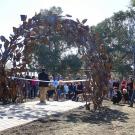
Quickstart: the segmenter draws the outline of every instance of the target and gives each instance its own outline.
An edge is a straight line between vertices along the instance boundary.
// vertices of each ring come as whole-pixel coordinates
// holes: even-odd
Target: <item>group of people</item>
[[[55,101],[56,99],[57,101],[63,97],[66,99],[70,99],[76,101],[78,101],[78,96],[76,95],[84,93],[83,92],[83,84],[82,82],[74,83],[63,83],[62,81],[58,81],[58,78],[49,78],[48,74],[45,71],[45,69],[42,69],[42,72],[38,74],[38,79],[42,81],[39,81],[39,85],[40,101],[41,103],[45,103],[45,101],[51,97],[53,97]]]
[[[52,98],[57,101],[60,99],[64,98],[65,99],[69,99],[74,101],[78,101],[79,95],[84,94],[84,86],[82,82],[65,82],[61,81],[56,77],[48,77],[50,76],[46,73],[45,69],[42,69],[42,72],[39,73],[37,78],[34,76],[30,77],[28,74],[26,75],[24,80],[22,79],[23,80],[18,79],[23,85],[21,86],[24,86],[25,93],[25,97],[32,98],[39,96],[40,100],[40,103],[42,103],[46,104],[46,100],[48,100],[51,98]],[[116,104],[120,102],[128,103],[130,107],[134,107],[133,106],[135,95],[135,80],[131,78],[127,78],[129,79],[124,79],[120,82],[119,80],[115,79],[110,79],[109,82],[109,93],[108,95],[111,100],[112,100],[113,104]]]
[[[23,93],[25,98],[33,99],[34,98],[39,97],[40,99],[40,103],[46,103],[46,100],[50,100],[48,99],[52,98],[57,101],[63,99],[68,99],[76,101],[78,101],[78,94],[83,94],[83,87],[84,87],[82,82],[75,82],[77,83],[71,82],[63,82],[61,78],[50,76],[49,76],[45,70],[46,69],[42,69],[42,73],[41,71],[38,75],[38,77],[32,76],[30,76],[28,72],[26,75],[27,76],[21,75],[20,74],[17,78],[16,76],[16,81],[21,88],[22,86]]]
[[[113,79],[109,80],[109,99],[110,97],[113,103],[114,104],[118,103],[122,101],[125,103],[128,103],[130,107],[134,107],[133,106],[135,95],[135,80],[133,78],[129,77],[128,79],[122,78],[124,79],[120,82],[119,80],[115,79]]]

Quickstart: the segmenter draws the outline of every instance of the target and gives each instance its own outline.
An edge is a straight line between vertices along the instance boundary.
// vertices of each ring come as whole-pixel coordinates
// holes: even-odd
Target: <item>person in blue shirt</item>
[[[53,85],[55,89],[55,100],[58,101],[58,95],[57,88],[59,84],[58,78],[56,77],[55,76],[53,83]]]

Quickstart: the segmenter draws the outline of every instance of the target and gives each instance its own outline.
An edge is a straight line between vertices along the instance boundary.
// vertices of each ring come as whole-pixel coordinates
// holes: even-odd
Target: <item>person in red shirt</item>
[[[36,77],[34,76],[32,76],[31,87],[31,97],[34,98],[37,96],[36,88],[37,84]]]
[[[127,82],[124,78],[124,80],[122,80],[121,85],[121,90],[123,93],[123,89],[127,89]]]
[[[127,102],[128,104],[129,97],[127,89],[127,82],[124,78],[121,83],[121,90],[123,97],[123,102],[126,103]]]

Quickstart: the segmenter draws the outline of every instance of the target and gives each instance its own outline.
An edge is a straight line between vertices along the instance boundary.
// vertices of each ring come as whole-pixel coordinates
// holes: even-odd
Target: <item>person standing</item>
[[[54,77],[53,85],[55,89],[55,100],[58,101],[58,93],[57,88],[59,84],[58,78],[56,77]]]
[[[46,97],[48,89],[49,83],[49,77],[47,73],[46,74],[45,69],[42,69],[42,72],[38,74],[38,79],[42,81],[39,81],[39,85],[40,95],[40,103],[45,103],[46,105]],[[45,81],[47,82],[44,82]]]
[[[36,78],[35,76],[32,76],[31,87],[31,97],[34,98],[37,96],[37,92],[36,87],[37,83]]]
[[[26,98],[31,98],[31,81],[28,79],[31,79],[31,75],[30,77],[29,73],[28,71],[25,77],[25,78],[29,80],[26,80],[25,85],[26,93],[25,91],[26,95],[25,93]]]
[[[133,79],[131,78],[130,77],[127,83],[127,89],[129,97],[129,101],[131,101],[131,99],[133,91]]]
[[[70,98],[69,97],[68,92],[69,92],[69,88],[66,82],[64,85],[64,94],[66,99]]]
[[[133,82],[133,90],[130,102],[130,106],[128,107],[133,107],[133,105],[135,97],[135,79]]]
[[[114,79],[112,77],[109,81],[109,94],[108,95],[110,99],[112,99],[113,93],[113,85]]]
[[[124,78],[121,83],[121,90],[122,94],[124,94],[123,91],[123,89],[127,89],[127,82],[125,78]]]

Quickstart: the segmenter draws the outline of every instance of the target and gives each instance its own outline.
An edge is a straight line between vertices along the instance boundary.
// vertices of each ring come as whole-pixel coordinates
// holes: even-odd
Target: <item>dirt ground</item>
[[[131,108],[126,105],[114,105],[109,101],[104,101],[103,105],[104,105],[100,111],[92,112],[94,111],[86,111],[83,107],[76,109],[70,111],[63,114],[53,115],[55,116],[50,116],[47,118],[43,118],[25,125],[20,126],[0,132],[0,135],[135,135],[135,108]]]

